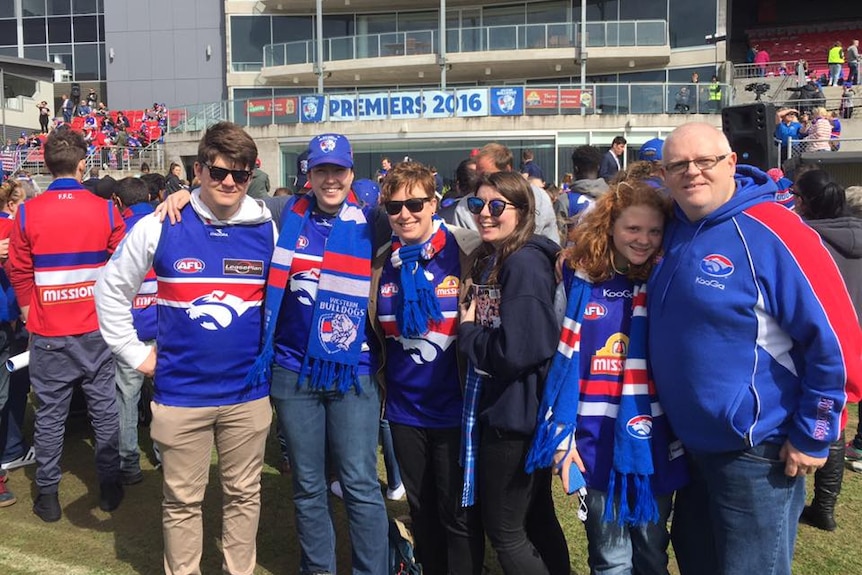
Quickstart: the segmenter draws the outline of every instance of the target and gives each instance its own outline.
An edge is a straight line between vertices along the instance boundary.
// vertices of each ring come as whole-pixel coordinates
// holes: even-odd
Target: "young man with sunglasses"
[[[858,401],[862,334],[840,273],[817,235],[794,214],[774,202],[776,187],[766,174],[753,166],[740,165],[725,136],[710,124],[690,123],[675,129],[663,146],[663,176],[676,207],[676,216],[665,229],[665,254],[649,281],[649,351],[656,388],[663,408],[687,452],[692,482],[676,495],[672,536],[681,575],[728,575],[742,573],[790,575],[797,525],[804,503],[806,477],[824,464],[830,443],[837,439],[841,426],[841,414],[846,401]]]
[[[256,537],[260,512],[260,484],[265,442],[271,419],[268,382],[247,377],[260,350],[264,287],[277,236],[268,208],[246,195],[257,155],[256,143],[238,125],[223,121],[207,129],[200,143],[194,170],[201,183],[181,212],[184,217],[175,226],[151,216],[138,222],[107,265],[95,288],[101,330],[110,347],[124,362],[155,379],[151,436],[162,454],[163,496],[164,569],[166,573],[199,572],[203,538],[201,506],[208,478],[212,445],[216,446],[223,497],[223,571],[231,573],[253,573],[256,561]],[[139,341],[130,312],[134,297],[151,266],[155,271],[159,296],[156,346]]]

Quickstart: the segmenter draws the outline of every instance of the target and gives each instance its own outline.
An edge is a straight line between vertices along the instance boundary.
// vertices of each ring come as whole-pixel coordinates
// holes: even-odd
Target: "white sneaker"
[[[341,499],[343,499],[343,492],[339,481],[335,480],[330,485],[330,490],[332,494]]]
[[[31,446],[27,452],[22,456],[0,465],[0,469],[7,470],[13,470],[28,465],[35,464],[35,452],[34,447]]]
[[[386,495],[387,499],[395,501],[399,501],[405,499],[406,495],[406,491],[403,483],[393,490],[394,489],[387,489]]]

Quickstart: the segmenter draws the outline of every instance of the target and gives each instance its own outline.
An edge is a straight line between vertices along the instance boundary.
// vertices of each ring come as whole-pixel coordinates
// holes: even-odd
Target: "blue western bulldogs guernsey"
[[[157,335],[157,282],[155,272],[151,269],[147,274],[132,302],[132,313],[134,326],[138,337],[142,341],[150,341],[155,339]],[[154,212],[154,208],[148,203],[144,202],[127,207],[123,212],[123,216],[128,231],[139,221]]]
[[[272,222],[249,225],[214,226],[203,221],[189,205],[182,210],[182,224],[173,226],[166,221],[152,263],[158,280],[158,308],[157,366],[155,376],[155,401],[162,404],[186,407],[229,405],[265,397],[270,392],[267,386],[247,388],[245,380],[259,351],[262,326],[262,304],[265,280],[274,245]]]
[[[610,473],[613,467],[616,421],[620,403],[624,365],[628,352],[632,310],[633,282],[624,276],[616,275],[609,280],[592,286],[590,301],[585,309],[580,336],[580,394],[576,431],[576,446],[586,468],[584,476],[588,487],[607,492]],[[654,399],[655,391],[651,389],[654,422],[651,443],[655,472],[650,485],[656,494],[669,494],[686,482],[685,463],[680,441],[669,439],[667,426],[659,424],[660,406]],[[572,279],[572,270],[568,266],[565,270],[567,292]]]
[[[290,276],[285,294],[280,308],[275,330],[274,349],[274,362],[291,371],[299,373],[308,348],[308,341],[317,293],[321,267],[327,239],[332,228],[334,216],[314,212],[308,219],[299,237],[290,269]],[[368,375],[373,372],[371,356],[367,349],[367,345],[363,345],[363,350],[358,367],[358,375]],[[364,329],[360,331],[360,337],[365,337]],[[365,326],[364,316],[359,325]],[[325,330],[328,326],[324,325],[320,328]]]
[[[395,316],[396,306],[400,305],[400,270],[395,269],[388,258],[382,271],[378,301],[378,317],[386,339],[386,417],[392,423],[429,428],[456,427],[460,425],[462,406],[462,394],[454,342],[457,333],[458,299],[460,284],[460,268],[458,243],[448,231],[444,248],[425,265],[425,274],[431,274],[444,319],[418,338],[405,338],[399,332]]]

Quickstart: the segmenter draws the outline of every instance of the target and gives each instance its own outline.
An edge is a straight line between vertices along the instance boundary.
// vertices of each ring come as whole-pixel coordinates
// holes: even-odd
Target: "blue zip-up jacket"
[[[689,451],[711,453],[730,452],[765,443],[783,444],[787,438],[799,450],[813,457],[826,457],[829,443],[837,439],[840,428],[839,419],[846,400],[845,384],[857,385],[862,338],[854,309],[837,267],[817,235],[798,216],[774,202],[776,186],[764,173],[753,167],[739,165],[736,176],[737,190],[731,199],[705,218],[691,223],[677,206],[675,217],[665,232],[665,255],[649,282],[649,351],[657,393],[677,435]]]

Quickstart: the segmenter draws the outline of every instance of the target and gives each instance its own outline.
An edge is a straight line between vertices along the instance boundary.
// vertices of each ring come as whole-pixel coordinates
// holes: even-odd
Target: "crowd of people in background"
[[[592,572],[667,573],[671,543],[681,574],[791,573],[797,522],[832,531],[845,458],[862,462],[862,432],[845,447],[841,413],[862,393],[859,242],[846,243],[846,230],[862,230],[850,206],[862,204],[820,170],[794,163],[769,174],[740,162],[724,135],[709,124],[691,123],[641,145],[635,162],[624,161],[629,142],[620,135],[605,152],[587,144],[571,151],[571,172],[553,183],[528,148],[516,157],[507,146],[493,142],[466,154],[449,188],[431,164],[382,158],[373,179],[357,179],[351,142],[344,134],[318,134],[299,158],[296,187],[271,190],[253,139],[238,125],[223,121],[205,130],[190,177],[175,163],[165,176],[148,171],[116,181],[85,165],[89,144],[79,131],[54,128],[41,142],[54,180],[41,195],[21,172],[0,185],[0,287],[0,361],[30,342],[30,383],[38,400],[33,447],[8,445],[0,460],[0,507],[16,503],[7,469],[36,464],[34,513],[46,523],[63,516],[60,466],[65,422],[76,381],[82,386],[95,437],[99,508],[112,513],[143,479],[137,427],[140,396],[152,387],[150,436],[162,467],[164,572],[197,572],[203,548],[202,506],[213,446],[223,493],[221,550],[226,573],[251,573],[255,568],[265,444],[273,419],[292,492],[302,574],[334,573],[336,545],[327,497],[332,493],[344,498],[355,574],[389,574],[389,523],[377,471],[378,435],[383,427],[390,500],[406,496],[417,560],[428,575],[483,573],[486,537],[506,575],[571,573],[567,533],[558,520],[551,489],[555,475],[577,504]],[[834,127],[826,110],[817,107],[806,124],[795,108],[780,111],[778,138],[829,144]],[[24,408],[6,370],[0,372],[0,417],[15,421]],[[814,474],[813,500],[806,506],[805,477]]]

